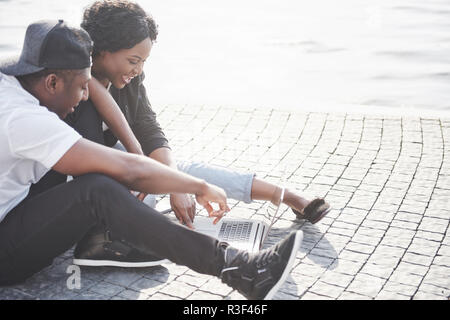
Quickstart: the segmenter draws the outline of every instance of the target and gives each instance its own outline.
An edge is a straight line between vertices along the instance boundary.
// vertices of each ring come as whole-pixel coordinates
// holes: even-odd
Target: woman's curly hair
[[[97,1],[85,9],[82,22],[81,27],[87,31],[91,37],[94,43],[93,52],[94,57],[103,51],[114,52],[123,49],[128,49],[133,47],[146,38],[150,38],[152,42],[156,41],[158,33],[157,26],[151,15],[145,12],[138,4],[124,0],[107,0],[105,1]]]

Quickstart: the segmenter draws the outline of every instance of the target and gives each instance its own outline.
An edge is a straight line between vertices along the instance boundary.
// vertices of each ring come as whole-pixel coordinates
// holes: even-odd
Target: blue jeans
[[[245,173],[231,170],[225,167],[211,165],[201,162],[195,162],[181,161],[177,163],[178,170],[220,187],[226,192],[228,198],[248,203],[252,203],[251,194],[252,183],[255,175],[254,173]],[[156,205],[156,196],[150,194],[144,199],[144,203],[154,208]]]

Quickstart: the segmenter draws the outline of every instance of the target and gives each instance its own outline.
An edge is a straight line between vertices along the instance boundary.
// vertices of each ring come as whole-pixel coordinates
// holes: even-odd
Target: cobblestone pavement
[[[159,110],[159,119],[179,159],[203,161],[244,170],[250,168],[260,176],[275,182],[283,180],[285,184],[311,197],[324,195],[334,209],[316,226],[298,219],[286,208],[282,219],[278,221],[268,240],[273,243],[294,228],[304,231],[304,240],[298,253],[293,271],[278,293],[275,299],[448,299],[450,295],[450,237],[449,233],[450,205],[450,119],[428,118],[409,116],[369,115],[338,113],[294,113],[272,110],[240,110],[222,107],[181,107],[171,106]],[[219,279],[194,272],[185,267],[169,264],[157,267],[137,269],[103,268],[81,268],[81,288],[69,290],[73,248],[56,259],[53,264],[18,286],[0,288],[0,299],[244,299],[241,295],[222,283]],[[264,211],[263,201],[249,204],[230,201],[233,216],[252,217]],[[158,208],[169,208],[167,197],[159,199]]]

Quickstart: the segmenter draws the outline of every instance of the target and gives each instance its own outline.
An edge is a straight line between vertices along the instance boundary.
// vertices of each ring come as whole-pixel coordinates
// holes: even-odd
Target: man
[[[220,277],[222,281],[251,299],[271,298],[285,280],[291,269],[302,238],[301,231],[294,232],[275,245],[257,254],[250,254],[173,222],[141,202],[130,193],[129,189],[147,193],[193,193],[198,202],[207,209],[210,216],[220,217],[229,210],[223,190],[143,156],[134,155],[108,148],[85,139],[62,121],[81,101],[88,98],[87,86],[90,76],[92,42],[85,30],[72,28],[60,21],[41,21],[31,24],[27,29],[21,57],[0,63],[0,198],[0,285],[8,285],[20,282],[52,263],[53,258],[66,251],[82,239],[92,228],[103,227],[117,238],[142,252],[168,259],[175,263],[187,266],[195,271]],[[39,193],[28,194],[31,184],[35,183],[51,169],[78,178]],[[219,210],[212,210],[211,201],[219,205]]]

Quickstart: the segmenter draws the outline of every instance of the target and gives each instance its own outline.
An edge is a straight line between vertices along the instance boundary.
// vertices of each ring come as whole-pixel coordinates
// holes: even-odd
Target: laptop
[[[236,248],[245,250],[251,252],[256,252],[261,249],[273,225],[277,222],[281,215],[280,208],[284,195],[284,188],[278,188],[274,195],[272,201],[269,201],[265,209],[264,221],[256,219],[248,219],[229,217],[223,217],[217,224],[213,225],[214,217],[196,216],[193,224],[196,231],[213,237],[228,243]]]

